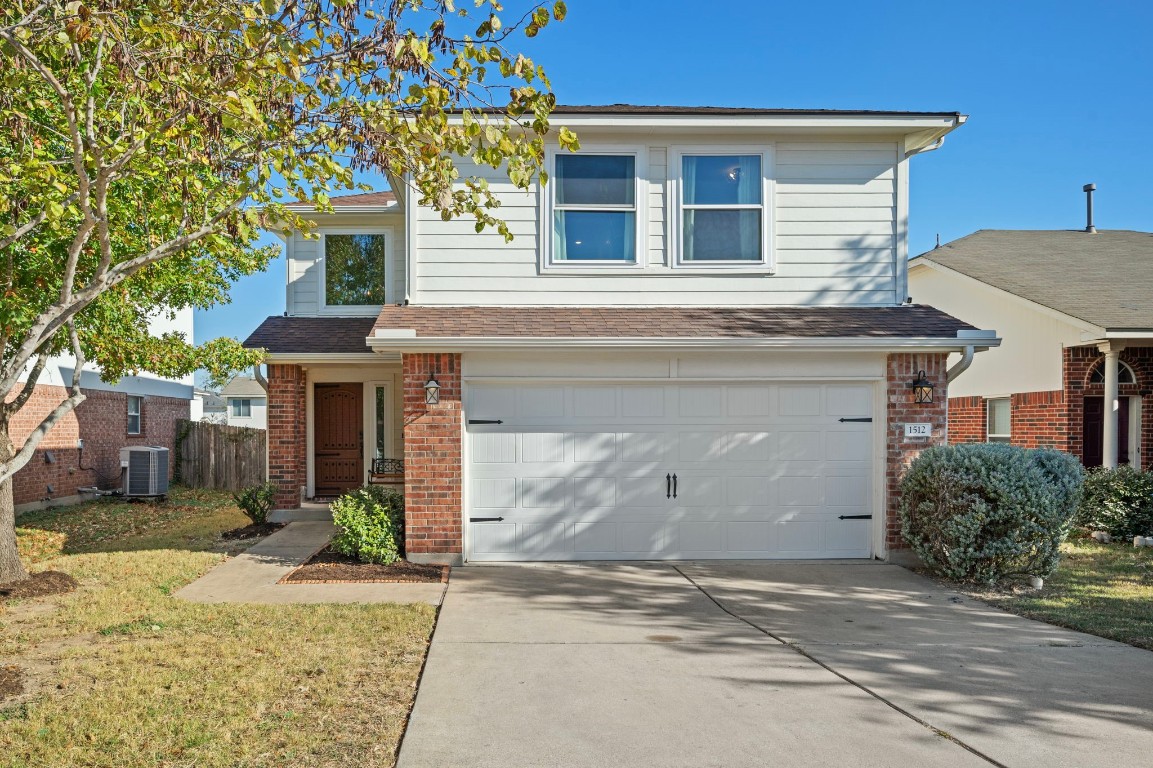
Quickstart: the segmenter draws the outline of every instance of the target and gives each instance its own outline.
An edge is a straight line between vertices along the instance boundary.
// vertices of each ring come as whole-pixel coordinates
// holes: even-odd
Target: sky
[[[938,234],[944,243],[982,229],[1075,229],[1085,227],[1084,183],[1096,183],[1095,216],[1097,228],[1153,231],[1153,2],[1116,0],[1031,2],[970,0],[963,3],[861,2],[690,2],[686,0],[568,0],[568,17],[518,48],[546,68],[560,104],[649,104],[699,106],[959,111],[970,116],[968,123],[950,135],[941,149],[912,159],[910,189],[910,254],[932,249]],[[266,317],[285,310],[285,263],[282,256],[270,264],[267,272],[242,279],[232,290],[232,303],[196,313],[196,342],[224,335],[243,339]],[[528,3],[506,0],[506,20]]]

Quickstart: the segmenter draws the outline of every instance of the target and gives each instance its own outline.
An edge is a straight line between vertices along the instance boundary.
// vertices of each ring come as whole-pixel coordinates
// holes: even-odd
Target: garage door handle
[[[873,516],[870,514],[865,514],[863,515],[842,515],[837,518],[840,520],[845,520],[868,519],[872,519]]]
[[[672,476],[672,496],[674,499],[677,498],[677,475],[674,473]]]
[[[672,498],[671,489],[671,474],[666,474],[666,498]]]
[[[503,420],[479,419],[469,419],[467,424],[474,425],[483,425],[494,424],[498,425],[503,424]]]
[[[502,517],[470,517],[469,522],[501,522],[505,519]]]
[[[870,423],[874,420],[870,417],[860,417],[856,418],[841,418],[837,420],[842,423],[849,422],[859,422]]]

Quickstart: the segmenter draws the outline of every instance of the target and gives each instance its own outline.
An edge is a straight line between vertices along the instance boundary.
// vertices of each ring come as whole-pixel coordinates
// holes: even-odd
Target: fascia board
[[[377,352],[368,352],[364,353],[268,353],[263,362],[277,364],[312,363],[380,363],[383,358],[392,359],[387,353]],[[395,356],[398,361],[399,356]]]
[[[1085,333],[1103,337],[1107,330],[1084,320],[1028,299],[945,266],[924,256],[918,256],[911,260],[909,265],[911,277],[917,268],[929,268],[967,283],[985,288],[1019,305],[1027,307],[1037,312],[1062,321],[1081,329]]]
[[[920,351],[960,352],[977,342],[982,350],[1000,345],[1000,338],[990,336],[977,339],[955,338],[896,337],[880,338],[844,337],[809,338],[801,337],[744,338],[622,337],[369,337],[365,341],[373,350],[406,352],[425,351],[460,351],[494,349],[564,349],[587,348],[664,349],[751,350],[782,349],[821,351],[899,350],[903,352]]]

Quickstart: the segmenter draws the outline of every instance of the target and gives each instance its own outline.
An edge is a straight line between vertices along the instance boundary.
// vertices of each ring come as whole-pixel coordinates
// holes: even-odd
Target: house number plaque
[[[929,423],[906,423],[904,426],[904,433],[906,438],[927,438],[932,436],[932,425]]]

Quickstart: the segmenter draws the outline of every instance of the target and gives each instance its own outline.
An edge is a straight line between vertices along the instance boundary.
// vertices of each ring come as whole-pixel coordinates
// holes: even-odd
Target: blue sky
[[[1096,223],[1099,228],[1153,230],[1153,100],[1150,96],[1153,79],[1153,2],[1021,2],[913,3],[909,2],[703,3],[682,1],[570,0],[566,22],[552,25],[520,48],[547,68],[560,104],[618,103],[813,108],[961,111],[971,120],[948,138],[942,150],[918,157],[912,162],[910,216],[912,254],[931,248],[938,233],[944,243],[982,228],[1065,229],[1084,227],[1083,183],[1096,182]],[[284,312],[285,261],[280,257],[264,273],[241,280],[232,291],[233,303],[196,314],[196,341],[227,335],[243,339],[264,317]],[[508,17],[523,4],[507,0]]]

